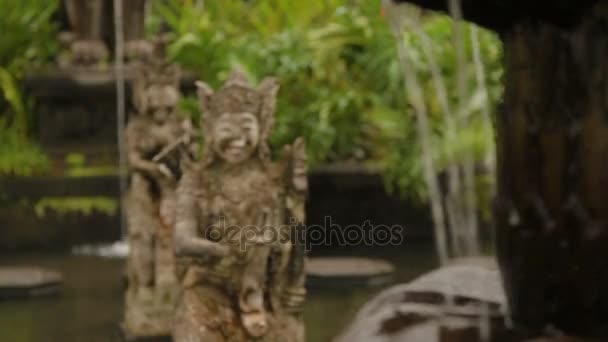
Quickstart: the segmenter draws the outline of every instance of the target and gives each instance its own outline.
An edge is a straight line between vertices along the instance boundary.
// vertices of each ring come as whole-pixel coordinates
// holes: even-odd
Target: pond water
[[[33,265],[51,268],[62,272],[65,278],[65,287],[63,293],[59,296],[51,298],[0,302],[0,342],[117,342],[122,341],[118,330],[123,308],[123,285],[122,274],[125,261],[95,257],[64,255],[12,255],[0,257],[0,265]],[[305,320],[307,332],[307,341],[312,342],[329,342],[352,318],[361,305],[382,288],[337,288],[330,289],[311,288],[305,310]],[[314,254],[347,254],[361,256],[381,257],[394,262],[397,267],[396,280],[401,282],[410,280],[416,276],[435,267],[437,263],[431,243],[413,243],[390,248],[324,252]]]

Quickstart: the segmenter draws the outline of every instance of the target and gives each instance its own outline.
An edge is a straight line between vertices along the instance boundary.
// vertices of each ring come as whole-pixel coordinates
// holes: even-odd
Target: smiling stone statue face
[[[234,164],[239,164],[249,159],[256,150],[259,143],[260,133],[259,123],[256,116],[246,111],[241,113],[223,113],[217,120],[213,128],[213,150],[221,159],[227,163]]]
[[[156,84],[148,87],[145,94],[148,107],[148,113],[155,122],[159,123],[163,123],[167,120],[178,104],[179,100],[179,90],[173,85],[168,85]]]

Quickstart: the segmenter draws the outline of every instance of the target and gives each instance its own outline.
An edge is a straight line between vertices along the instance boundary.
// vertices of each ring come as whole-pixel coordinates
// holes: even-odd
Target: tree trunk
[[[572,335],[608,339],[608,195],[608,4],[604,1],[588,10],[579,23],[569,30],[538,22],[518,22],[503,34],[505,55],[505,92],[504,109],[497,119],[498,145],[498,196],[496,209],[498,257],[515,324],[527,329],[538,330],[551,326]]]

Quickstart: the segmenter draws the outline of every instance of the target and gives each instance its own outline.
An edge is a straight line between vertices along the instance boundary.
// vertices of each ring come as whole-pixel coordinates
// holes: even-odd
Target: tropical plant
[[[21,175],[30,175],[36,172],[48,168],[48,160],[46,156],[35,143],[25,140],[14,130],[0,127],[0,175],[12,174]]]
[[[32,101],[21,92],[21,79],[25,70],[34,68],[48,62],[49,58],[56,52],[57,45],[54,36],[57,30],[51,19],[58,5],[58,0],[24,0],[20,1],[0,0],[0,31],[5,32],[0,42],[0,174],[28,174],[37,169],[45,167],[47,163],[45,156],[35,144],[28,140],[29,121],[31,122]]]
[[[493,33],[475,27],[471,24],[463,25],[464,48],[466,62],[463,66],[466,92],[464,99],[459,97],[458,84],[458,66],[456,50],[453,44],[454,24],[449,16],[433,15],[422,18],[418,31],[413,29],[405,32],[400,37],[424,94],[424,102],[427,109],[432,131],[431,141],[434,160],[440,172],[445,170],[457,160],[463,160],[470,153],[477,164],[483,164],[489,152],[494,149],[493,131],[483,114],[483,110],[496,108],[502,93],[501,77],[502,73],[501,59],[502,55],[501,43]],[[399,112],[389,112],[393,116],[385,120],[395,123],[401,122],[401,131],[412,133],[399,135],[394,132],[388,137],[401,148],[387,150],[385,157],[385,174],[390,184],[397,184],[402,189],[408,189],[408,194],[416,193],[422,196],[426,196],[422,173],[421,159],[413,156],[419,156],[420,152],[413,126],[408,129],[404,126],[413,122],[404,122],[398,118]],[[476,68],[472,54],[471,30],[479,30],[478,39],[485,72],[484,87],[480,86],[475,76]],[[445,95],[439,92],[433,73],[434,64],[439,68],[438,75],[445,88]],[[451,116],[455,127],[450,135],[450,127],[446,126],[446,115]],[[414,109],[404,104],[408,117],[414,117]],[[447,102],[442,105],[442,96],[447,97]],[[395,74],[402,74],[395,65]],[[404,102],[406,98],[405,91],[401,90]],[[450,109],[450,113],[446,113],[444,106]],[[424,44],[428,44],[426,50]]]
[[[305,136],[309,143],[309,156],[312,162],[366,157],[369,147],[359,132],[366,123],[361,120],[362,108],[369,106],[368,94],[355,87],[348,71],[351,60],[349,55],[371,38],[367,21],[361,14],[346,10],[342,6],[344,1],[307,1],[299,2],[277,1],[244,2],[240,1],[209,2],[204,9],[192,1],[174,1],[167,4],[158,4],[158,10],[178,35],[171,48],[171,56],[187,68],[198,72],[202,78],[214,85],[220,85],[234,67],[240,67],[255,81],[271,74],[281,78],[282,90],[278,105],[277,126],[273,139],[273,144],[282,144],[291,141],[297,136]]]
[[[277,123],[272,142],[278,145],[291,141],[298,135],[307,138],[309,158],[313,163],[350,160],[357,160],[380,166],[384,171],[388,185],[402,190],[405,194],[420,198],[426,194],[419,160],[420,150],[415,131],[415,116],[408,103],[393,34],[381,14],[380,1],[346,0],[262,0],[253,2],[234,0],[201,2],[192,0],[170,0],[157,3],[155,13],[168,23],[175,36],[169,52],[173,59],[215,86],[221,84],[233,68],[240,67],[255,81],[272,74],[279,77],[282,85],[278,106]],[[453,25],[449,16],[428,15],[423,18],[420,32],[406,32],[404,39],[423,88],[433,131],[434,156],[441,168],[446,168],[452,158],[461,158],[465,151],[473,150],[476,160],[481,161],[487,150],[490,131],[483,128],[480,105],[489,100],[493,107],[500,95],[500,41],[488,31],[480,32],[480,41],[489,92],[487,97],[472,81],[465,100],[457,98],[455,89],[457,82],[457,56],[452,43]],[[450,96],[450,107],[464,111],[470,124],[455,137],[448,137],[438,94],[434,86],[430,62],[425,56],[424,42],[428,42]],[[470,47],[471,41],[467,39],[467,73],[474,73]],[[466,24],[465,31],[469,32],[472,26]],[[461,109],[459,103],[467,103]]]

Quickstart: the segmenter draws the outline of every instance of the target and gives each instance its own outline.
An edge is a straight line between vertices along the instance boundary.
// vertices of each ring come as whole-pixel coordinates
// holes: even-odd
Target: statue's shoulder
[[[185,191],[199,196],[206,192],[205,190],[209,181],[209,171],[202,163],[198,162],[194,163],[184,170],[184,172],[179,184],[179,191]]]
[[[305,140],[303,138],[299,137],[291,144],[284,146],[281,152],[279,160],[273,164],[273,171],[277,178],[288,182],[295,176],[303,172],[307,173],[307,160]]]
[[[126,128],[127,134],[140,133],[144,132],[148,128],[150,124],[150,120],[139,115],[133,114],[132,113],[131,117],[128,122]]]
[[[194,130],[191,120],[185,118],[183,114],[173,114],[167,122],[167,126],[172,128],[172,130],[184,132]]]
[[[266,164],[265,169],[264,175],[266,179],[276,184],[280,184],[284,183],[287,171],[287,163],[282,159],[276,161],[270,162]]]

